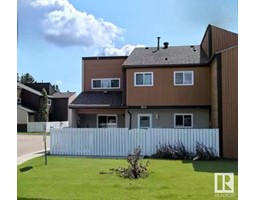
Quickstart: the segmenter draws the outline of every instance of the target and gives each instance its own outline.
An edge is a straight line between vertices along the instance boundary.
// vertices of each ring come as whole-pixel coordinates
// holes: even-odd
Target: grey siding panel
[[[209,109],[130,109],[129,111],[131,112],[132,116],[132,128],[138,128],[138,114],[152,114],[152,128],[174,128],[174,114],[177,113],[189,113],[193,114],[193,128],[209,128]],[[158,114],[158,119],[156,119],[156,114]]]
[[[80,127],[87,128],[96,128],[97,126],[97,115],[95,114],[81,114],[80,116],[79,114],[80,120]],[[118,125],[117,123],[118,127],[119,128],[125,128],[125,118],[123,114],[119,114],[117,115]]]
[[[118,122],[118,128],[125,128],[125,118],[124,114],[120,114],[117,116],[118,120],[117,118]]]

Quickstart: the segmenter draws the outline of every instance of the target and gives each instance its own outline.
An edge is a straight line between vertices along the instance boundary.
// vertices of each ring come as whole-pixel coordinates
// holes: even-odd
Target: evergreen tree
[[[43,88],[42,93],[41,100],[40,98],[39,114],[39,121],[42,122],[47,122],[48,120],[48,98],[47,93],[45,89],[46,88]]]
[[[35,81],[33,77],[34,76],[32,76],[28,73],[24,74],[20,77],[20,82],[23,84],[34,83]]]

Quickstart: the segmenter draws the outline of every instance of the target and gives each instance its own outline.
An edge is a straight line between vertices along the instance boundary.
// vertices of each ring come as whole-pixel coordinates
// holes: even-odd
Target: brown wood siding
[[[238,45],[238,35],[234,33],[215,27],[212,26],[212,52],[213,54],[217,52],[228,48],[234,46]]]
[[[210,68],[206,66],[207,67],[188,67],[166,68],[156,68],[134,69],[127,69],[127,106],[139,106],[144,105],[148,106],[171,105],[210,105],[209,90],[210,81],[209,76],[210,72]],[[174,71],[194,71],[194,86],[174,86],[173,80],[174,76]],[[134,72],[153,72],[153,86],[145,87],[138,87],[134,86]]]
[[[217,60],[216,60],[212,63],[211,68],[211,89],[210,87],[211,95],[211,127],[214,128],[218,128],[218,97],[217,80]]]
[[[125,114],[125,110],[123,109],[99,109],[97,108],[93,109],[89,109],[83,108],[85,109],[78,109],[76,110],[77,114]]]
[[[209,29],[207,29],[207,32],[206,32],[204,37],[201,43],[201,46],[205,52],[208,57],[209,55]]]
[[[84,85],[85,91],[99,91],[99,89],[93,90],[91,88],[91,79],[98,78],[120,78],[120,89],[114,89],[117,90],[122,90],[122,64],[124,63],[125,59],[126,58],[114,58],[112,59],[92,59],[84,60],[84,68],[83,72],[84,80]],[[111,91],[113,90],[112,88]]]
[[[39,109],[40,103],[40,96],[31,92],[27,90],[22,90],[20,97],[22,102],[21,103],[23,106],[36,111]]]
[[[222,108],[223,130],[223,157],[228,158],[238,158],[238,48],[236,47],[221,53],[222,67]]]

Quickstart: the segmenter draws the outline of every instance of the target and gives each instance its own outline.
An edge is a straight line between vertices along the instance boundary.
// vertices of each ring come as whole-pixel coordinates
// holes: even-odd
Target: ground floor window
[[[139,114],[138,117],[138,128],[151,128],[152,126],[152,115],[150,114]]]
[[[193,114],[174,114],[174,127],[177,128],[192,128],[193,126]]]
[[[98,128],[117,128],[117,115],[98,115],[97,118],[98,123],[96,124],[98,124]]]

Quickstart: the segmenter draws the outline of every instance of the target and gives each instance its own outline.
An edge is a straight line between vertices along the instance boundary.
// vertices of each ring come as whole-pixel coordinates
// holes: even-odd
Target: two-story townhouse
[[[82,91],[77,97],[70,105],[69,107],[76,111],[77,117],[77,127],[97,128],[110,127],[119,127],[117,128],[125,127],[125,107],[123,103],[122,97],[124,92],[124,82],[122,69],[122,65],[128,56],[114,56],[112,57],[86,57],[82,58]]]
[[[126,89],[126,100],[127,110],[132,119],[128,122],[130,128],[209,128],[210,114],[210,100],[209,96],[210,82],[210,70],[207,64],[207,58],[199,45],[187,46],[168,46],[167,43],[165,47],[136,48],[127,59],[124,63],[123,66],[126,71],[127,88]]]
[[[159,37],[156,47],[151,47],[135,48],[128,57],[95,57],[83,58],[82,73],[83,81],[82,85],[83,91],[71,105],[70,107],[76,110],[80,120],[80,127],[117,127],[140,128],[218,128],[220,135],[220,152],[223,157],[228,158],[237,158],[238,152],[238,123],[237,94],[238,87],[237,83],[238,61],[238,35],[229,31],[210,25],[209,25],[206,30],[200,45],[178,46],[170,46],[166,41],[163,46],[159,45]],[[116,78],[120,78],[120,87],[116,88],[111,88],[112,81]],[[112,120],[114,123],[107,123]]]

